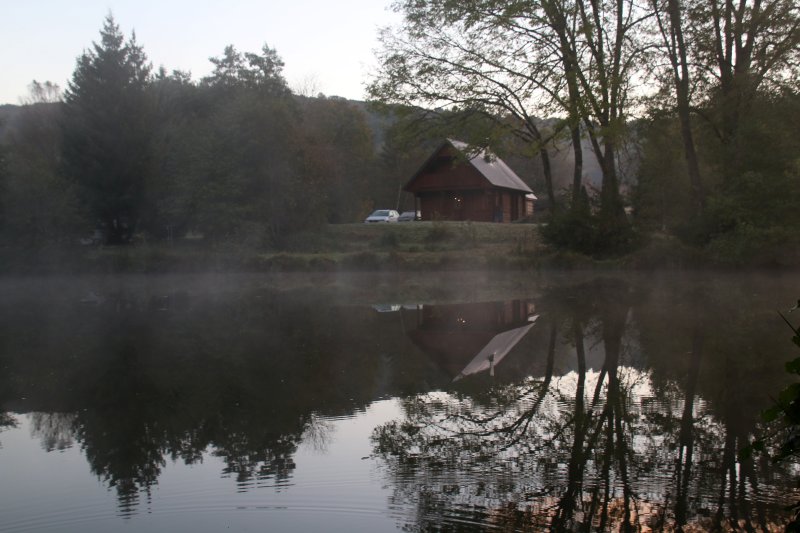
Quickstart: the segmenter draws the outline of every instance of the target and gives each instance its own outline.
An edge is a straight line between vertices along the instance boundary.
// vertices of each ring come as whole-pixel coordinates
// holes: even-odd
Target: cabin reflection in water
[[[533,326],[538,316],[534,314],[535,308],[532,302],[525,300],[511,300],[509,301],[438,305],[421,305],[414,309],[404,308],[402,312],[407,334],[417,346],[435,361],[437,365],[455,381],[469,375],[487,371],[494,376],[494,370]]]

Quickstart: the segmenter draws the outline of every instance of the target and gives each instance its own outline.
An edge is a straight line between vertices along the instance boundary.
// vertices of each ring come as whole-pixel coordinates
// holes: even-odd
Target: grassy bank
[[[1,272],[17,274],[146,272],[212,272],[217,271],[272,272],[314,271],[319,272],[355,271],[506,270],[590,269],[690,269],[706,267],[795,267],[800,265],[800,252],[794,247],[781,246],[766,255],[750,257],[750,262],[734,261],[710,252],[688,247],[666,235],[650,235],[643,247],[625,256],[601,260],[547,246],[542,240],[536,224],[503,224],[460,222],[415,222],[398,224],[352,224],[330,225],[319,231],[294,235],[281,249],[262,249],[230,242],[182,241],[171,244],[143,242],[128,246],[51,246],[34,249],[0,248]]]
[[[416,222],[396,224],[346,224],[325,226],[321,231],[296,234],[279,249],[264,249],[231,242],[183,241],[172,243],[139,243],[128,246],[52,246],[34,249],[0,249],[3,271],[8,273],[99,272],[250,271],[254,272],[315,271],[467,270],[528,268],[542,245],[535,225],[526,224],[502,225],[487,223]]]

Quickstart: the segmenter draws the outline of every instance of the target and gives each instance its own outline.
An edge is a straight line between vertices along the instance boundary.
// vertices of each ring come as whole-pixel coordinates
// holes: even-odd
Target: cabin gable
[[[468,189],[491,189],[491,184],[478,170],[468,163],[460,153],[448,144],[443,146],[427,161],[407,184],[405,190],[416,194],[433,191]]]
[[[499,158],[481,153],[470,157],[465,155],[466,145],[457,141],[447,140],[433,153],[403,188],[415,196],[416,209],[421,213],[422,220],[433,220],[438,219],[510,222],[532,214],[532,193],[529,187]]]

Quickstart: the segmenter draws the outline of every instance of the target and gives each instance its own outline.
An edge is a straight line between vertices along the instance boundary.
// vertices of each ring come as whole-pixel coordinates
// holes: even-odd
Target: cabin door
[[[519,198],[515,196],[511,196],[510,201],[511,199],[511,206],[510,221],[514,221],[520,219],[519,210],[520,212],[519,205]]]

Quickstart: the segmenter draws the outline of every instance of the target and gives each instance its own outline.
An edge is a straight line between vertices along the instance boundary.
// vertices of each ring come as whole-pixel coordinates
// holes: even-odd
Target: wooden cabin
[[[474,154],[468,152],[468,145],[462,142],[448,139],[438,148],[409,181],[403,189],[415,195],[416,210],[420,212],[422,220],[466,220],[490,222],[512,222],[533,214],[533,203],[536,198],[531,190],[508,165],[499,158],[485,151]]]

